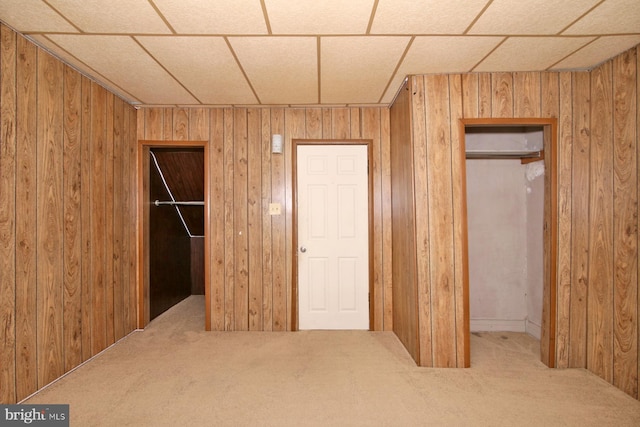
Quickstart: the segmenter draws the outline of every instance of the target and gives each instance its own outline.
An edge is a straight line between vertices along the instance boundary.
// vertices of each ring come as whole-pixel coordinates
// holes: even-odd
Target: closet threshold
[[[537,151],[465,151],[466,159],[520,159],[522,164],[524,164],[544,159],[544,150]]]

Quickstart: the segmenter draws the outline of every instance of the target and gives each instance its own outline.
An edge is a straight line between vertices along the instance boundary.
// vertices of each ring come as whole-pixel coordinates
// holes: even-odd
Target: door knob
[[[300,247],[300,252],[303,253],[305,253],[307,249],[303,246]]]

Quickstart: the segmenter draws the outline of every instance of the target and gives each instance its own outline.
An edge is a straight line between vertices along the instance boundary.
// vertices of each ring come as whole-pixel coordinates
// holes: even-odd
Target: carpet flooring
[[[525,333],[476,333],[471,336],[472,367],[467,369],[434,369],[417,367],[394,334],[390,332],[343,331],[265,332],[204,332],[204,299],[193,295],[157,318],[143,331],[134,332],[88,362],[30,398],[25,403],[70,404],[71,426],[582,426],[640,426],[640,403],[584,369],[548,369],[539,360],[539,342]]]

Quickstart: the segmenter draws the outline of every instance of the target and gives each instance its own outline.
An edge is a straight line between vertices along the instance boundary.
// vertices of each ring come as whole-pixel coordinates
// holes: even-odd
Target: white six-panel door
[[[299,329],[369,329],[369,251],[367,145],[298,145],[297,152],[298,273],[298,311]]]

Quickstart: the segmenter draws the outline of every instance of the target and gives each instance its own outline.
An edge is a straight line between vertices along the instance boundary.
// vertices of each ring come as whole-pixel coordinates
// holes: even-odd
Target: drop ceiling
[[[148,106],[288,106],[389,105],[406,75],[414,74],[588,69],[640,43],[640,4],[635,0],[223,0],[1,0],[0,20],[133,104]]]

